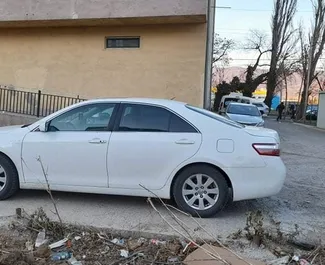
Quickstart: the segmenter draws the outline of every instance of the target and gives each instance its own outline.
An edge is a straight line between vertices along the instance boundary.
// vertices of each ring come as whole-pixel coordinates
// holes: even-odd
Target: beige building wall
[[[44,93],[65,95],[74,97],[78,95],[85,98],[112,97],[146,97],[171,98],[197,105],[202,105],[203,95],[205,44],[206,24],[201,24],[149,25],[145,26],[95,27],[21,28],[0,29],[0,85],[11,85],[29,90],[40,90]],[[109,36],[141,36],[141,47],[137,49],[105,49],[105,39]]]

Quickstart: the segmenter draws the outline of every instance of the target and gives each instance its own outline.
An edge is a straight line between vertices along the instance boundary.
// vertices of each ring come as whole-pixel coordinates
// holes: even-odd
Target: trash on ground
[[[299,265],[310,265],[310,264],[307,260],[303,259],[300,259],[299,261]]]
[[[57,261],[66,260],[70,259],[72,255],[71,252],[69,252],[63,251],[65,252],[60,252],[52,254],[51,256],[51,260],[53,261]]]
[[[76,259],[76,258],[72,256],[69,260],[68,258],[68,263],[71,265],[82,265],[82,263]]]
[[[179,257],[175,256],[177,257],[169,257],[167,260],[168,263],[179,263],[180,261]]]
[[[164,241],[161,241],[157,239],[152,239],[150,242],[155,245],[164,245],[168,242]]]
[[[66,239],[63,239],[54,243],[49,245],[49,248],[52,249],[58,248],[64,246],[65,244],[68,240],[68,238],[64,238]]]
[[[42,231],[38,233],[35,243],[35,247],[37,248],[46,243],[47,243],[46,236],[46,235],[45,231]]]
[[[77,241],[79,241],[81,238],[81,236],[76,236],[73,238]]]
[[[290,260],[290,256],[286,256],[279,258],[269,262],[268,265],[284,265],[288,264]]]
[[[204,249],[208,251],[214,253],[218,253],[222,259],[226,260],[229,264],[236,265],[247,265],[247,262],[253,265],[266,265],[263,262],[255,260],[247,259],[244,261],[240,259],[235,255],[229,251],[223,248],[212,246],[206,244],[202,246],[203,250],[200,248],[196,250],[187,256],[183,263],[187,265],[224,265],[224,263],[223,262],[216,259],[214,261],[203,249]]]
[[[125,243],[124,239],[120,239],[114,238],[115,239],[111,240],[112,243],[118,245],[123,246]]]
[[[120,256],[126,258],[130,257],[129,256],[129,252],[126,250],[122,249],[121,251],[120,249]]]
[[[28,251],[32,251],[34,248],[34,244],[32,242],[28,241],[25,243],[25,246]]]

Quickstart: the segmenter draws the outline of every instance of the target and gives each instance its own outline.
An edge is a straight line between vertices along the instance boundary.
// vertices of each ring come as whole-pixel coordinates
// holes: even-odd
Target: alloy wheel
[[[211,177],[207,175],[203,174],[196,174],[191,176],[184,182],[182,190],[182,195],[187,205],[196,210],[206,210],[212,207],[217,203],[219,196],[219,188],[216,181]]]
[[[1,191],[5,188],[7,181],[7,176],[6,172],[2,166],[0,164],[0,191]]]

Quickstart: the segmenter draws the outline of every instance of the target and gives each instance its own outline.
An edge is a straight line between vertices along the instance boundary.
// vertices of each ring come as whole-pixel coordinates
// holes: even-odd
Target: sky
[[[238,47],[239,48],[230,53],[231,61],[229,66],[240,66],[244,67],[248,64],[254,62],[257,54],[240,49],[244,44],[251,29],[264,31],[271,38],[271,20],[274,2],[273,0],[216,0],[217,2],[215,28],[215,32],[219,34],[222,37],[233,39]],[[298,0],[297,12],[295,16],[295,23],[297,27],[302,20],[306,26],[306,30],[310,29],[310,26],[313,13],[312,9],[311,0]],[[230,9],[222,8],[220,7],[231,7]],[[262,59],[267,61],[267,56]]]

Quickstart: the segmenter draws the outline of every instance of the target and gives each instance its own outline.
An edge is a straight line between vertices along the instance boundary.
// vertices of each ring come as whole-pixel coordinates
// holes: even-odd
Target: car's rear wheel
[[[215,215],[223,209],[227,202],[229,194],[229,189],[225,177],[216,169],[212,167],[204,165],[194,165],[183,170],[177,177],[173,187],[173,193],[174,199],[179,208],[193,216],[210,217]]]
[[[0,200],[4,200],[10,197],[16,193],[18,191],[19,187],[19,180],[17,171],[15,167],[11,161],[6,157],[2,155],[0,155]]]

